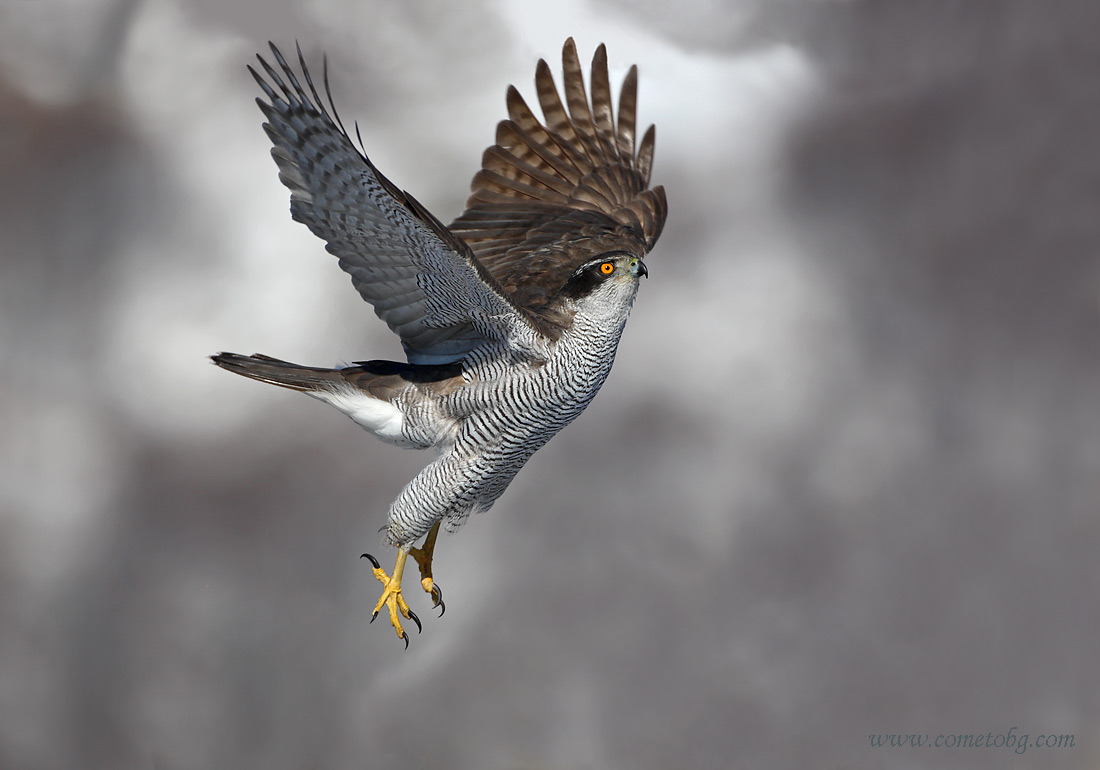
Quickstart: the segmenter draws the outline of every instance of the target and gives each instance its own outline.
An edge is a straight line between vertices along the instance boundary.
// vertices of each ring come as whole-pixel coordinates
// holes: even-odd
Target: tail
[[[338,385],[344,385],[346,381],[340,370],[302,366],[264,355],[258,354],[250,356],[223,352],[210,357],[214,363],[222,368],[249,378],[298,391],[310,393],[322,390],[329,390]]]
[[[376,399],[391,401],[399,394],[413,390],[424,396],[443,396],[464,384],[461,362],[431,365],[402,363],[383,360],[359,361],[353,365],[335,369],[302,366],[261,354],[249,356],[224,352],[211,356],[211,360],[220,367],[249,378],[314,395],[326,400],[325,396],[334,392],[343,392],[350,388],[361,391]]]

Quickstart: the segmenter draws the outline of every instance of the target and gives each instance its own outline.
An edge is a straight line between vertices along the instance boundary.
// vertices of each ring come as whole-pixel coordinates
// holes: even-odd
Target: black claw
[[[405,643],[405,649],[407,650],[409,646],[409,638],[407,633],[403,632],[402,637]]]
[[[369,559],[375,569],[381,569],[381,565],[371,554],[365,553],[359,558],[365,558]]]
[[[378,615],[378,612],[374,612],[371,617],[369,624],[374,622]]]
[[[443,600],[441,587],[437,584],[433,584],[431,595],[433,599],[433,608],[441,608],[440,614],[436,617],[442,617],[445,612],[445,604]]]
[[[408,617],[417,625],[418,629],[418,634],[422,632],[422,626],[421,622],[415,613],[410,609],[408,612]]]

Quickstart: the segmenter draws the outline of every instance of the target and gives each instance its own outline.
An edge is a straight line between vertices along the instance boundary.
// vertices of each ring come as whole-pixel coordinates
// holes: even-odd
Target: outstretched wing
[[[489,339],[506,340],[530,336],[539,324],[528,312],[517,307],[465,243],[453,234],[407,193],[397,188],[355,147],[337,115],[328,86],[327,67],[323,77],[329,109],[319,97],[299,48],[298,55],[308,94],[276,46],[270,46],[282,74],[258,56],[267,79],[248,67],[267,97],[256,100],[268,121],[263,127],[273,143],[272,154],[279,168],[281,181],[291,190],[291,215],[325,241],[327,250],[339,258],[340,266],[351,275],[355,288],[400,338],[410,363],[440,363],[456,360]]]
[[[591,70],[591,104],[587,95],[574,40],[569,38],[563,48],[564,90],[568,111],[561,100],[548,65],[541,59],[536,72],[537,93],[546,124],[540,122],[514,87],[509,87],[507,98],[509,118],[497,124],[496,144],[484,152],[481,170],[474,176],[466,210],[449,228],[463,239],[518,306],[536,312],[557,293],[575,269],[601,253],[620,249],[642,256],[656,243],[668,211],[663,187],[648,189],[654,149],[654,127],[650,126],[636,149],[637,68],[631,67],[621,88],[617,123],[614,117],[605,46],[597,47]]]

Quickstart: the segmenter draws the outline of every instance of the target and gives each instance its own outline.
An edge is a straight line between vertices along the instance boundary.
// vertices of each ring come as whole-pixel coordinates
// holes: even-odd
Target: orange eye
[[[601,273],[605,275],[610,275],[614,270],[614,264],[610,262],[603,262],[599,268]]]

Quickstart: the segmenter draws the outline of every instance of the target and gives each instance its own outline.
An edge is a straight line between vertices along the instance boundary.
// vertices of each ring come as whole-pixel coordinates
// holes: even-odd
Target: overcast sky
[[[1100,765],[1100,216],[1100,51],[1096,3],[845,1],[442,3],[76,0],[0,3],[0,759],[0,768],[551,768],[1085,768]],[[312,234],[291,220],[245,67],[269,40],[327,63],[335,101],[379,168],[446,222],[458,215],[513,82],[530,101],[538,57],[560,76],[560,46],[572,34],[585,61],[605,41],[615,88],[632,62],[640,67],[639,123],[658,125],[654,182],[665,185],[671,210],[608,382],[587,413],[535,456],[494,509],[438,543],[435,572],[449,607],[441,620],[410,590],[425,627],[406,653],[385,623],[366,624],[380,588],[359,553],[382,550],[378,532],[391,499],[430,457],[383,445],[323,404],[218,371],[205,357],[217,351],[260,352],[312,365],[401,356],[400,347]],[[871,734],[1001,735],[1073,735],[1063,748],[872,748]]]

